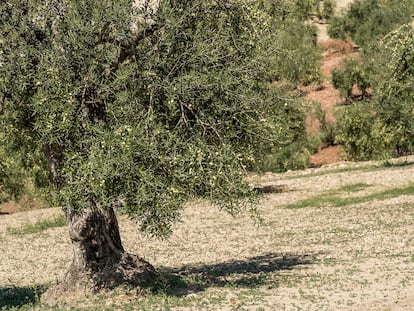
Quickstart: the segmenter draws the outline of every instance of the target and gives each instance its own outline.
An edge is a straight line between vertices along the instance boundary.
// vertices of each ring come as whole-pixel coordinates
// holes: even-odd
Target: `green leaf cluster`
[[[260,6],[272,15],[280,18],[283,20],[287,19],[304,21],[308,19],[311,15],[315,15],[320,18],[326,19],[331,17],[333,15],[336,4],[336,2],[332,0],[261,0],[256,2],[258,2]]]
[[[255,10],[261,12],[261,16],[259,22],[267,27],[269,31],[267,38],[261,38],[267,40],[266,45],[273,46],[274,50],[270,58],[272,72],[271,81],[288,81],[307,85],[313,83],[319,83],[321,79],[320,65],[322,60],[320,51],[317,45],[317,31],[316,27],[305,23],[318,3],[324,1],[313,1],[311,4],[303,6],[302,1],[272,0],[263,0],[254,2]]]
[[[328,0],[294,0],[296,1],[291,1],[295,12],[298,12],[301,17],[305,20],[312,15],[316,16],[321,19],[329,19],[333,16],[336,5],[336,1]]]
[[[42,205],[48,203],[46,194],[50,188],[49,175],[39,152],[34,151],[27,141],[22,141],[18,142],[9,140],[10,134],[4,129],[11,129],[10,126],[5,126],[0,127],[5,130],[0,133],[0,140],[2,143],[0,146],[0,203],[6,202],[12,200],[19,201],[25,198],[30,201],[34,201]],[[34,152],[26,152],[31,149]],[[25,136],[23,133],[23,140],[25,140]]]

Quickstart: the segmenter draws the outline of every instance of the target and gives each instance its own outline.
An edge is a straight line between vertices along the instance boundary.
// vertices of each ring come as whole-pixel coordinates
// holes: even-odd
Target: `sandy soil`
[[[360,183],[368,184],[367,188],[355,193],[342,193],[346,196],[362,196],[389,188],[401,187],[414,180],[414,157],[399,159],[409,163],[383,168],[378,162],[354,163],[343,163],[305,171],[249,176],[253,185],[283,185],[288,191],[267,195],[260,205],[263,223],[260,227],[247,216],[233,218],[204,202],[194,202],[189,204],[170,239],[161,241],[145,238],[138,233],[134,224],[124,217],[120,218],[122,237],[127,250],[143,256],[159,268],[191,275],[211,276],[212,282],[196,291],[187,291],[184,296],[205,301],[204,306],[177,308],[177,310],[234,310],[234,302],[241,306],[240,310],[326,310],[414,310],[414,195],[407,195],[385,200],[372,200],[368,202],[340,207],[325,206],[321,208],[309,207],[294,209],[286,209],[286,204],[336,190],[345,185]],[[17,236],[10,233],[9,228],[18,228],[41,219],[50,219],[61,212],[57,209],[46,209],[0,216],[0,288],[38,285],[54,282],[63,275],[70,262],[71,250],[66,227],[49,229],[41,233]],[[218,302],[211,299],[216,295],[222,299]]]

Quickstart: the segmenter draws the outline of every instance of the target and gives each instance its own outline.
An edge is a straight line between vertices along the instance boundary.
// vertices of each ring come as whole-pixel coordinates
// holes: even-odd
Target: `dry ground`
[[[260,205],[263,223],[260,227],[247,216],[232,218],[204,202],[194,202],[189,204],[170,239],[162,241],[142,237],[130,221],[121,216],[120,222],[124,243],[128,251],[141,255],[162,270],[184,276],[192,284],[178,286],[179,295],[155,297],[129,302],[126,306],[139,310],[205,310],[414,310],[414,193],[383,200],[372,199],[368,202],[337,207],[330,206],[289,209],[285,205],[318,195],[330,195],[335,191],[345,197],[360,197],[386,189],[403,187],[414,180],[414,157],[399,159],[398,165],[383,166],[381,162],[343,163],[305,171],[249,176],[253,185],[283,185],[286,191],[267,195]],[[29,287],[54,282],[63,275],[70,261],[71,251],[66,227],[49,229],[40,233],[24,235],[13,235],[8,228],[18,228],[41,219],[50,219],[61,212],[57,209],[45,209],[0,216],[0,289]],[[122,304],[130,298],[123,296],[101,301],[100,309],[108,307],[112,303]],[[343,185],[364,185],[360,190],[344,190]]]

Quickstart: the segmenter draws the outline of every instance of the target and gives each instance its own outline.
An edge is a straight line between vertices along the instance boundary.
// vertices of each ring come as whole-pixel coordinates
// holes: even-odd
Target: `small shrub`
[[[17,198],[22,195],[23,191],[23,173],[19,161],[17,161],[8,155],[2,147],[0,147],[0,160],[1,158],[0,167],[0,203],[13,199]]]
[[[414,99],[413,95],[414,75],[414,28],[408,25],[404,25],[387,35],[380,43],[377,54],[377,83],[375,100],[378,117],[381,123],[381,128],[382,134],[385,138],[390,152],[393,156],[399,156],[414,152]]]
[[[334,85],[346,92],[349,99],[349,89],[353,82],[360,81],[361,88],[367,87],[364,78],[369,77],[368,81],[372,81],[373,87],[375,91],[370,101],[364,100],[358,103],[354,102],[351,106],[343,109],[338,118],[338,122],[340,126],[340,133],[337,138],[338,142],[344,145],[345,150],[349,157],[356,160],[381,159],[409,154],[414,151],[414,104],[412,88],[414,84],[414,30],[411,26],[405,25],[385,36],[370,53],[373,60],[371,68],[368,69],[368,62],[364,64],[365,69],[360,70],[357,63],[349,62],[342,72],[334,72],[333,79]]]
[[[259,171],[270,172],[284,172],[288,170],[298,170],[307,168],[310,164],[309,157],[310,154],[308,149],[306,147],[306,142],[300,141],[302,142],[295,142],[291,144],[265,156],[263,158],[259,163],[258,168]]]
[[[336,2],[331,0],[318,0],[320,1],[315,1],[315,4],[317,12],[318,17],[322,19],[330,19],[334,14],[335,9],[336,5]]]
[[[0,204],[12,200],[18,201],[23,199],[27,201],[37,201],[42,204],[47,204],[47,197],[46,193],[49,186],[49,176],[44,162],[34,163],[34,158],[38,158],[41,154],[37,153],[28,156],[27,149],[30,143],[19,140],[13,141],[11,133],[7,133],[7,126],[4,126],[0,132],[0,140],[2,143],[0,146]]]
[[[347,156],[351,160],[367,160],[372,158],[377,154],[381,152],[381,147],[375,144],[372,133],[374,126],[373,121],[375,118],[375,113],[373,113],[372,106],[364,102],[345,107],[339,110],[337,114],[338,130],[338,134],[336,138],[336,142],[342,145]]]
[[[316,104],[314,113],[315,117],[319,122],[320,126],[319,127],[319,137],[320,143],[319,147],[326,148],[324,147],[332,146],[336,145],[335,139],[337,132],[336,128],[336,124],[333,122],[328,121],[326,117],[326,113],[319,104]]]
[[[61,215],[57,216],[52,219],[48,219],[39,221],[33,224],[29,224],[25,225],[20,228],[8,228],[8,232],[13,234],[18,235],[32,234],[41,232],[50,228],[61,227],[66,225],[66,219]]]
[[[290,7],[292,12],[302,20],[306,20],[311,15],[315,15],[321,19],[329,19],[334,13],[336,2],[332,0],[296,0],[292,1]]]
[[[335,88],[339,89],[341,94],[349,102],[356,98],[353,93],[353,89],[356,87],[361,93],[359,96],[359,99],[364,99],[370,96],[368,89],[372,87],[372,78],[370,70],[366,64],[352,59],[348,59],[345,63],[344,68],[340,69],[334,69],[332,73],[332,82]]]
[[[320,69],[321,59],[321,55],[316,45],[316,27],[307,25],[307,26],[292,23],[278,33],[275,40],[278,42],[279,47],[279,51],[276,51],[273,63],[273,70],[274,74],[272,78],[276,81],[286,79],[308,85],[312,83],[317,83],[321,82],[321,73]]]
[[[316,154],[321,146],[323,145],[320,135],[309,135],[307,139],[308,142],[307,147],[308,150],[310,154]]]

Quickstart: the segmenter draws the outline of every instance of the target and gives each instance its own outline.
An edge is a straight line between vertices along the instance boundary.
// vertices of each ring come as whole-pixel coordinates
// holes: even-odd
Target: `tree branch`
[[[135,50],[139,43],[152,35],[157,31],[165,26],[162,24],[154,23],[139,34],[135,36],[131,42],[126,43],[118,42],[118,44],[121,48],[120,52],[118,56],[111,65],[108,74],[116,71],[123,62],[133,54]]]

